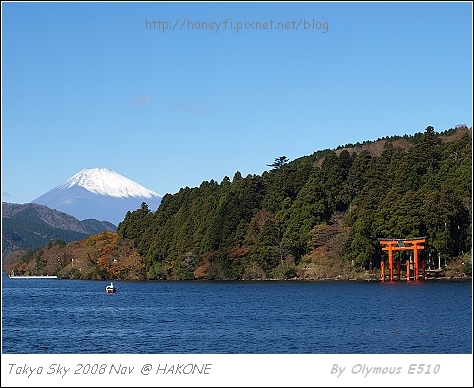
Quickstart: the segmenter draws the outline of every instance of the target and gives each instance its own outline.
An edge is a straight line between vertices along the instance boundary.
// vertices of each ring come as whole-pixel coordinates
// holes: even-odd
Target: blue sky
[[[2,202],[25,203],[34,200],[84,168],[108,168],[160,194],[177,193],[181,187],[198,187],[202,181],[232,179],[235,173],[260,175],[275,158],[285,155],[291,160],[324,149],[390,135],[415,134],[430,125],[440,132],[461,123],[472,127],[472,6],[470,2],[446,3],[154,3],[2,3]]]

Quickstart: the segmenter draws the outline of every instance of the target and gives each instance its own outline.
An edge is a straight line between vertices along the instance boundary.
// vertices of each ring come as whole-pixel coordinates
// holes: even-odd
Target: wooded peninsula
[[[378,238],[401,239],[426,236],[426,243],[419,256],[427,268],[447,277],[471,277],[472,220],[472,129],[461,125],[438,134],[430,125],[424,131],[411,136],[394,136],[366,142],[341,146],[334,150],[323,150],[291,161],[285,156],[277,157],[263,174],[242,176],[237,170],[232,179],[226,176],[221,182],[205,181],[198,187],[181,189],[178,193],[165,195],[156,211],[152,212],[144,202],[140,209],[127,213],[115,232],[98,233],[82,240],[66,243],[58,239],[41,248],[10,253],[4,262],[4,271],[18,275],[56,275],[61,278],[80,279],[190,280],[249,280],[288,279],[309,280],[332,279],[379,279],[381,262],[387,260],[387,253],[381,249]],[[397,251],[395,260],[405,263],[411,257],[409,252]]]

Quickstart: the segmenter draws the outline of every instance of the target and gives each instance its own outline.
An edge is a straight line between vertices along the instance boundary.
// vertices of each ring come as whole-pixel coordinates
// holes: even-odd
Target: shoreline
[[[61,277],[53,275],[38,276],[34,275],[16,276],[7,275],[4,271],[4,275],[10,279],[47,279],[70,280],[112,281],[140,281],[163,282],[273,282],[277,281],[282,282],[284,281],[293,282],[370,282],[387,283],[391,284],[396,283],[413,283],[417,284],[426,282],[437,281],[472,281],[472,276],[452,276],[448,277],[444,276],[420,278],[418,281],[412,279],[408,282],[403,276],[400,280],[397,278],[392,281],[386,278],[384,282],[379,278],[369,277],[347,277],[341,276],[330,278],[296,278],[298,277],[287,279],[277,278],[255,279],[179,279],[86,279]]]

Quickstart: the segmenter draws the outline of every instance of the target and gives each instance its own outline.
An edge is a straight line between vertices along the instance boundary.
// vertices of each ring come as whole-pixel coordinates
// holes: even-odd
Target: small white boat
[[[116,288],[111,281],[110,285],[106,286],[105,290],[107,294],[108,293],[114,293],[116,292]]]

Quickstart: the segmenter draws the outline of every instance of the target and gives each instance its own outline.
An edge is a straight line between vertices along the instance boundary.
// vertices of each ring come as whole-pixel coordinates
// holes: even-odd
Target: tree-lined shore
[[[278,157],[262,175],[248,175],[244,177],[237,171],[231,180],[225,176],[221,182],[205,181],[198,187],[181,189],[177,194],[165,194],[157,211],[152,212],[144,202],[140,209],[128,213],[118,226],[117,233],[105,232],[71,243],[52,242],[47,246],[34,250],[14,252],[3,259],[6,272],[55,274],[65,278],[97,279],[204,280],[296,279],[307,280],[338,279],[375,280],[380,278],[380,262],[386,259],[377,238],[408,238],[426,236],[425,248],[419,255],[429,269],[438,269],[439,277],[458,278],[471,276],[472,192],[472,130],[462,126],[440,133],[429,127],[413,136],[387,137],[376,141],[344,145],[335,150],[324,150],[291,161],[284,156]],[[411,259],[409,252],[400,252],[394,258],[404,263]]]

